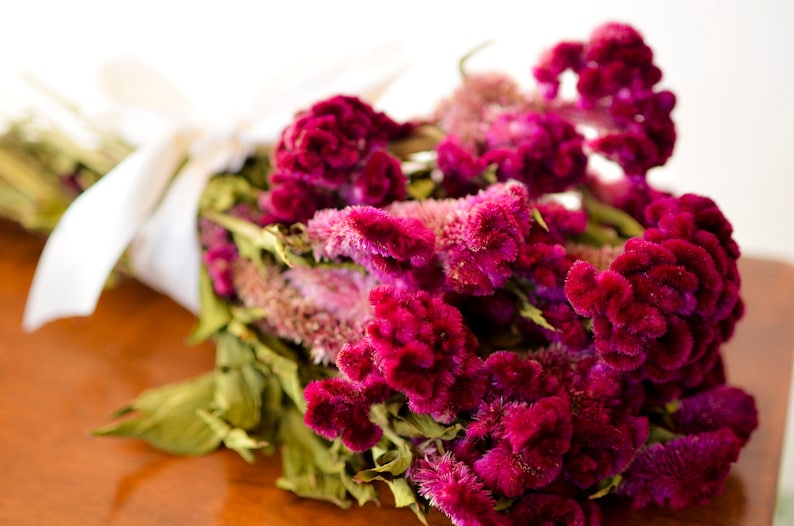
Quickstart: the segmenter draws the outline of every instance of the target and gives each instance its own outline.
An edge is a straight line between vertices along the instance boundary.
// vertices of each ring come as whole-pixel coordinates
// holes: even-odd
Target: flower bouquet
[[[560,43],[546,52],[532,70],[537,87],[527,93],[505,74],[463,74],[462,85],[428,117],[401,124],[354,95],[334,95],[298,112],[274,143],[251,146],[235,162],[207,163],[211,177],[199,187],[196,232],[202,265],[196,280],[199,309],[193,341],[212,340],[217,346],[216,368],[200,377],[146,391],[118,412],[118,420],[95,431],[99,435],[138,438],[173,454],[204,454],[223,446],[254,462],[257,452],[282,454],[283,473],[277,485],[301,496],[329,501],[343,507],[379,500],[376,481],[391,489],[396,507],[410,507],[421,522],[435,508],[457,525],[558,524],[589,526],[601,524],[598,500],[613,494],[630,500],[635,508],[656,504],[674,509],[705,504],[720,491],[731,466],[758,423],[753,397],[727,384],[720,352],[742,314],[737,248],[730,224],[711,199],[691,194],[676,196],[650,186],[645,174],[670,158],[676,138],[673,93],[657,88],[662,75],[640,33],[628,26],[611,22],[596,29],[588,41]],[[162,151],[130,151],[117,142],[90,150],[16,127],[0,140],[0,160],[17,155],[16,172],[0,164],[1,204],[9,203],[12,188],[19,196],[1,212],[31,227],[50,228],[76,195],[44,251],[58,253],[61,223],[79,221],[78,207],[111,184],[112,174],[136,162],[151,172],[192,168],[187,148],[164,164]],[[138,275],[140,253],[124,241],[110,266]],[[622,176],[607,180],[588,162],[598,156],[619,166]],[[37,308],[36,294],[54,282],[37,276],[29,309]],[[19,192],[23,178],[41,186]],[[11,178],[22,165],[34,175]],[[179,145],[183,135],[173,134],[165,142]],[[565,96],[567,79],[576,86]]]

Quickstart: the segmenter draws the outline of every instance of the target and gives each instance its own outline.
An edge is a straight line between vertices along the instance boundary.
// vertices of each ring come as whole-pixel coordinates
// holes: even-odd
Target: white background
[[[72,0],[67,2],[34,0],[22,2],[1,2],[4,14],[0,23],[0,111],[14,106],[10,84],[19,69],[27,69],[79,103],[89,103],[95,92],[95,71],[100,62],[129,53],[154,65],[176,82],[204,115],[242,114],[269,77],[296,57],[342,55],[386,41],[400,41],[420,60],[380,107],[403,117],[425,110],[454,84],[455,61],[461,54],[489,38],[498,43],[473,64],[503,66],[528,83],[528,69],[542,49],[561,39],[584,39],[596,24],[611,20],[631,22],[644,34],[665,74],[662,85],[676,92],[679,102],[675,114],[680,136],[672,162],[652,173],[652,182],[677,192],[690,191],[712,196],[732,221],[744,253],[794,261],[791,212],[794,193],[794,58],[794,3],[783,0],[752,2],[735,0],[642,2],[629,0],[568,2],[490,1],[464,2],[425,1],[241,2]]]
[[[418,60],[380,106],[401,118],[425,111],[455,83],[456,58],[481,42],[495,38],[497,45],[477,58],[474,65],[503,66],[529,83],[529,69],[541,50],[561,39],[585,39],[594,26],[609,20],[631,22],[644,34],[665,74],[662,85],[676,92],[679,102],[674,114],[680,134],[672,162],[652,173],[652,182],[678,192],[691,191],[714,197],[734,225],[737,238],[745,254],[794,261],[794,237],[791,233],[794,185],[794,1],[645,1],[631,0],[516,2],[495,0],[471,2],[417,1],[248,2],[150,1],[0,1],[4,12],[0,25],[0,111],[11,111],[19,102],[19,91],[12,85],[22,69],[37,75],[77,103],[90,105],[95,94],[95,72],[101,61],[130,53],[156,66],[181,87],[203,115],[241,114],[270,76],[298,57],[328,57],[370,48],[383,41],[401,41]]]

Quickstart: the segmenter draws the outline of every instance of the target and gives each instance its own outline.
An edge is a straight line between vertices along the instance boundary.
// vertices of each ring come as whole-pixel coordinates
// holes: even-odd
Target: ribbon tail
[[[63,317],[92,314],[107,278],[121,255],[160,198],[169,180],[187,153],[189,146],[187,134],[172,130],[161,139],[139,149],[128,157],[77,198],[67,210],[50,236],[41,255],[30,290],[23,319],[23,330],[32,331],[52,320]]]
[[[199,276],[201,265],[201,254],[198,233],[197,216],[200,198],[209,178],[227,165],[235,152],[223,150],[203,153],[191,158],[175,178],[163,200],[131,244],[129,253],[131,266],[136,278],[156,290],[169,296],[182,306],[194,313],[199,313]]]

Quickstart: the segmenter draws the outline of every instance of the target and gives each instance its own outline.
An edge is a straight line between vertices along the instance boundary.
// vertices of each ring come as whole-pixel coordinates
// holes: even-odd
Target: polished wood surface
[[[57,321],[30,335],[20,331],[24,300],[43,241],[6,222],[0,224],[0,473],[0,525],[227,525],[296,526],[313,524],[354,526],[377,523],[382,526],[418,524],[408,511],[370,505],[344,513],[327,504],[299,499],[274,487],[279,470],[277,458],[263,458],[251,466],[228,450],[197,458],[168,456],[134,441],[91,437],[88,431],[109,421],[109,414],[143,390],[205,371],[213,366],[214,352],[210,346],[187,347],[184,342],[194,318],[165,298],[130,280],[104,294],[94,317]],[[794,341],[794,267],[755,259],[741,262],[748,313],[726,351],[729,379],[756,395],[762,421],[727,482],[725,492],[706,507],[675,513],[654,509],[630,514],[622,501],[606,505],[605,525],[654,526],[720,525],[768,526],[772,521]],[[449,524],[436,513],[430,522],[435,525]]]

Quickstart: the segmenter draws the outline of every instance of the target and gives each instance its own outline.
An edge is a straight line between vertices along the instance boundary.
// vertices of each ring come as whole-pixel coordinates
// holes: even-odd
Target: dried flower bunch
[[[171,452],[199,454],[225,445],[252,461],[256,450],[282,452],[284,471],[278,485],[303,496],[331,501],[341,506],[378,500],[372,481],[385,481],[400,507],[410,507],[420,519],[433,507],[459,525],[557,524],[591,526],[602,523],[597,499],[614,493],[641,507],[652,504],[678,508],[703,504],[720,491],[731,466],[758,423],[753,397],[727,384],[720,352],[742,314],[737,248],[730,224],[711,199],[691,194],[678,196],[650,187],[645,174],[669,160],[675,143],[674,94],[658,87],[662,75],[640,33],[625,24],[610,23],[597,28],[586,42],[564,42],[548,50],[533,69],[537,89],[525,93],[512,78],[499,74],[473,74],[423,122],[399,123],[354,96],[337,95],[298,113],[271,149],[253,154],[239,172],[214,176],[203,193],[199,227],[203,251],[202,312],[193,337],[217,342],[217,369],[199,378],[145,392],[123,411],[131,414],[97,433],[140,438]],[[588,163],[594,155],[613,161],[624,175],[608,182]],[[565,76],[576,82],[573,97],[563,97]]]

